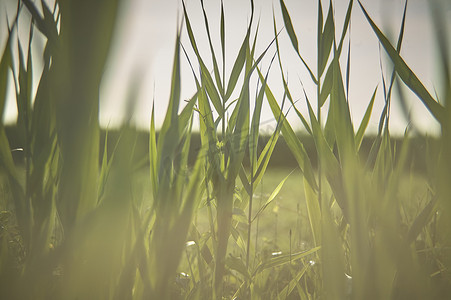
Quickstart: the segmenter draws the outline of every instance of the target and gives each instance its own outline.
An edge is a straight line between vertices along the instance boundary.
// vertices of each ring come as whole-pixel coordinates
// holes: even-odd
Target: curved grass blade
[[[261,112],[263,102],[264,94],[264,89],[269,71],[269,68],[267,74],[261,88],[257,95],[252,118],[249,139],[249,151],[252,169],[256,166],[257,160],[257,151],[258,143],[259,131]]]
[[[434,197],[424,208],[420,213],[415,219],[410,228],[407,234],[406,240],[408,244],[409,244],[413,243],[421,232],[427,225],[431,220],[437,210],[438,200],[437,202],[438,197]]]
[[[264,204],[253,217],[251,222],[252,222],[265,210],[268,205],[272,203],[272,202],[277,196],[281,190],[284,184],[289,177],[293,172],[294,170],[284,178],[273,191],[267,200]]]
[[[287,299],[288,297],[297,285],[298,283],[309,267],[309,266],[307,263],[301,270],[297,272],[293,279],[286,285],[278,295],[280,299]]]
[[[331,51],[332,45],[334,39],[335,29],[334,23],[333,12],[332,1],[329,6],[329,10],[324,27],[324,30],[321,35],[321,39],[319,51],[318,63],[319,67],[318,74],[318,79],[322,75],[328,60]]]
[[[213,80],[203,60],[200,55],[194,36],[189,18],[186,9],[184,1],[182,1],[186,26],[191,45],[195,53],[197,58],[200,65],[201,73],[201,78],[202,84],[205,88],[209,96],[212,103],[219,115],[219,116],[223,116],[223,106],[221,102],[221,99],[218,92],[216,88]]]
[[[313,236],[313,241],[315,246],[321,246],[321,209],[319,201],[317,196],[315,192],[311,187],[309,183],[304,179],[304,190],[307,208],[308,217]]]
[[[288,87],[287,81],[285,79],[280,53],[278,38],[277,30],[276,25],[275,18],[273,15],[273,25],[275,37],[276,45],[276,53],[278,57],[279,67],[281,73],[282,79],[284,86],[285,94],[291,103],[298,117],[301,121],[302,122],[304,127],[310,135],[312,134],[309,126],[302,114],[300,112],[295,105],[295,104],[291,95],[291,93]]]
[[[441,123],[445,122],[444,110],[442,105],[437,102],[430,94],[418,78],[408,66],[403,59],[390,43],[386,36],[380,30],[367,13],[360,1],[358,2],[365,16],[376,35],[394,64],[395,70],[403,81],[420,99],[433,116]]]
[[[263,177],[269,162],[271,156],[273,152],[280,134],[280,131],[282,124],[281,118],[285,118],[282,115],[280,119],[279,119],[274,132],[271,136],[261,153],[258,159],[257,163],[257,167],[254,171],[252,179],[254,183],[254,192]]]
[[[355,0],[350,0],[348,5],[347,12],[345,17],[345,21],[344,21],[342,33],[337,51],[339,57],[341,54],[342,48],[344,40],[345,37],[349,27],[349,23],[350,21],[353,4],[353,1]]]
[[[335,137],[337,144],[337,146],[342,164],[348,158],[352,160],[355,153],[354,131],[349,108],[349,104],[346,99],[342,77],[342,73],[340,67],[338,53],[334,52],[335,56],[332,63],[333,67],[333,84],[331,94],[331,100],[334,106],[332,110],[333,114]]]
[[[157,146],[157,163],[158,177],[160,180],[159,184],[163,184],[162,177],[165,176],[164,182],[168,184],[171,171],[170,163],[173,158],[171,156],[174,152],[180,137],[178,130],[179,126],[178,112],[180,99],[180,47],[179,48],[180,40],[180,33],[178,32],[176,41],[171,82],[171,88],[167,112],[160,131]],[[165,188],[161,189],[165,191]]]
[[[202,0],[201,1],[201,7],[203,12],[205,28],[207,33],[208,40],[210,48],[211,55],[213,63],[214,73],[217,86],[221,95],[223,96],[224,94],[224,89],[222,83],[221,77],[218,66],[216,56],[211,39],[209,24],[207,16],[204,5],[204,1]]]
[[[229,99],[235,87],[244,65],[246,60],[246,47],[247,49],[249,43],[250,27],[249,27],[246,35],[233,66],[230,77],[228,83],[225,98],[227,100]]]
[[[374,91],[371,99],[368,105],[361,123],[355,137],[356,149],[358,150],[360,147],[362,140],[370,119],[374,102],[377,90],[377,86]]]
[[[333,67],[334,66],[330,65],[326,73],[321,90],[319,100],[319,104],[321,108],[324,104],[327,98],[330,94],[332,88],[333,82]]]
[[[317,185],[309,157],[303,145],[299,139],[294,132],[291,126],[284,117],[280,122],[282,123],[281,127],[282,133],[287,144],[294,156],[302,172],[311,186],[315,189],[317,189]],[[273,94],[268,85],[266,85],[265,90],[265,94],[269,104],[274,116],[278,118],[283,115],[281,110]],[[263,81],[263,77],[259,69],[257,69],[261,80]]]
[[[238,272],[245,277],[245,278],[250,279],[250,275],[247,268],[244,263],[242,259],[229,255],[226,260],[226,264],[229,268]]]
[[[283,0],[278,1],[280,2],[285,27],[290,38],[292,44],[296,51],[299,52],[299,49],[298,40],[295,33],[289,13]]]
[[[282,10],[282,14],[285,26],[286,29],[295,50],[302,62],[307,69],[312,79],[315,84],[317,83],[317,80],[313,73],[301,55],[299,49],[298,40],[295,33],[291,20],[291,18],[285,5],[284,0],[279,0]],[[274,11],[273,13],[273,18],[274,16]]]
[[[389,120],[389,113],[391,102],[391,97],[392,89],[394,85],[395,75],[396,75],[395,68],[393,68],[390,81],[390,84],[387,92],[386,88],[385,79],[383,75],[382,78],[384,90],[385,104],[380,118],[378,134],[380,135],[383,129],[384,121],[388,124]],[[398,39],[396,51],[400,54],[402,42],[404,34],[405,22],[406,18],[407,6],[408,0],[405,3],[402,21]],[[402,97],[400,97],[400,101],[401,105],[405,104]],[[382,62],[380,62],[380,67],[382,71]],[[400,89],[397,90],[401,91]],[[383,72],[380,73],[383,74]],[[405,111],[407,110],[402,110]]]
[[[306,95],[307,102],[312,128],[314,141],[319,154],[322,159],[321,159],[320,163],[322,164],[321,169],[323,170],[326,177],[339,206],[342,210],[346,218],[347,216],[348,204],[343,185],[343,177],[341,167],[339,163],[327,141],[320,127],[319,123],[314,114],[313,110]],[[315,203],[312,207],[316,207]]]

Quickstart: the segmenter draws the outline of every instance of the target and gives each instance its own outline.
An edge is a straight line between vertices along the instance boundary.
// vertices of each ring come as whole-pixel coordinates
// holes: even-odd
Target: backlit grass
[[[176,31],[169,100],[164,121],[157,132],[153,109],[145,158],[140,153],[137,131],[128,124],[123,124],[117,139],[100,147],[98,92],[120,1],[56,1],[54,6],[19,0],[15,16],[9,16],[8,37],[0,62],[0,114],[4,112],[7,82],[13,79],[18,110],[17,135],[21,150],[12,148],[5,132],[5,124],[0,123],[0,295],[6,299],[441,299],[451,296],[451,201],[451,108],[451,77],[444,16],[432,3],[444,84],[444,90],[431,94],[403,60],[401,49],[407,12],[405,8],[395,46],[390,42],[359,1],[349,1],[343,24],[336,24],[332,0],[326,12],[318,0],[317,21],[317,61],[306,61],[298,47],[301,40],[291,22],[296,14],[280,0],[275,9],[281,10],[284,26],[278,29],[274,20],[274,39],[258,53],[259,25],[251,0],[248,26],[236,57],[226,58],[228,19],[220,2],[221,18],[213,21],[201,3],[205,32],[193,31],[190,14],[183,3],[183,20]],[[393,64],[392,72],[372,91],[364,117],[358,121],[352,120],[348,99],[350,56],[349,52],[350,16],[355,13],[363,14]],[[390,134],[390,108],[393,100],[392,89],[397,83],[409,87],[440,125],[441,131],[436,140],[425,138],[424,168],[418,173],[411,158],[412,142],[418,133],[407,129],[402,140],[395,143]],[[305,93],[302,82],[289,85],[281,55],[279,40],[283,34],[289,38],[295,52],[316,88],[314,96]],[[297,163],[288,169],[268,168],[278,140],[283,139]],[[191,68],[196,88],[189,100],[181,102],[181,64]],[[264,102],[269,105],[277,124],[267,139],[260,139],[261,112]],[[285,116],[289,109],[294,111],[314,144],[314,154],[306,149],[305,135],[297,135]],[[368,154],[362,152],[362,141],[371,117],[379,118],[379,129]],[[32,16],[28,43],[15,43],[21,16],[26,13]],[[269,72],[277,73],[284,91],[282,99],[276,97],[267,81]],[[44,65],[36,95],[32,91],[33,60],[40,60]],[[193,122],[200,122],[200,148],[190,154]],[[30,51],[37,30],[45,37],[44,49],[37,53]],[[206,58],[198,48],[197,37],[205,33],[209,44]],[[382,112],[372,111],[376,93],[383,93],[385,104]],[[213,43],[212,23],[219,22],[219,46]],[[294,88],[304,92],[303,102],[295,102],[291,95]],[[23,160],[12,159],[15,151],[23,153]],[[261,62],[266,58],[272,59],[271,65],[263,68]],[[303,115],[298,108],[304,104],[309,113]],[[181,40],[182,32],[187,32],[187,40]]]

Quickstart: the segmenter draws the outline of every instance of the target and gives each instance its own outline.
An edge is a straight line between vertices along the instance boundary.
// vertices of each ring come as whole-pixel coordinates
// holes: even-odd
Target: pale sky
[[[100,91],[101,103],[100,121],[103,126],[113,127],[121,122],[128,88],[137,77],[141,82],[134,118],[138,127],[149,128],[152,101],[155,101],[157,127],[163,120],[168,100],[177,26],[182,16],[181,0],[129,0],[124,1],[108,66]],[[355,0],[351,22],[351,50],[350,105],[354,124],[358,126],[375,87],[379,85],[376,101],[370,123],[370,130],[376,130],[383,104],[383,94],[379,54],[383,55],[383,66],[387,82],[391,71],[385,55],[356,1]],[[401,54],[433,96],[435,87],[438,91],[438,63],[435,59],[434,39],[427,0],[409,0],[405,33]],[[301,54],[316,74],[316,44],[317,0],[285,0],[298,38]],[[298,109],[308,116],[299,79],[303,82],[312,104],[316,104],[316,89],[292,47],[285,31],[280,36],[281,55],[285,73],[289,79],[289,85]],[[226,23],[226,77],[228,77],[246,30],[250,14],[249,0],[224,0]],[[386,32],[390,32],[396,37],[399,30],[404,2],[400,0],[362,0],[363,4],[374,21]],[[260,20],[259,35],[257,39],[257,56],[263,51],[273,38],[272,16],[274,8],[278,29],[284,27],[278,0],[255,0],[255,14]],[[212,67],[199,0],[186,0],[187,9],[199,47],[208,67]],[[437,131],[438,126],[418,99],[409,91],[406,92],[415,122],[422,131],[431,132]],[[206,7],[215,49],[220,62],[219,16],[220,0],[204,0]],[[195,92],[194,80],[186,59],[182,56],[182,99],[190,98]],[[270,73],[269,84],[278,99],[282,100],[283,92],[279,68],[274,64]],[[348,0],[334,0],[337,38],[341,33]],[[402,133],[407,124],[394,100],[391,120],[392,132]],[[267,105],[263,108],[262,131],[270,132],[276,124]],[[9,101],[5,118],[9,123],[16,118],[15,103]],[[292,111],[288,117],[293,127],[300,129],[302,125]],[[276,50],[273,46],[262,64],[263,70],[267,69],[269,60]],[[183,27],[182,42],[186,49],[192,49]],[[325,20],[329,1],[323,1]],[[451,20],[451,5],[447,5],[447,14]],[[196,62],[193,52],[189,51],[191,61]],[[342,54],[347,53],[348,36]],[[255,95],[255,86],[250,94]],[[328,108],[324,105],[324,115]]]

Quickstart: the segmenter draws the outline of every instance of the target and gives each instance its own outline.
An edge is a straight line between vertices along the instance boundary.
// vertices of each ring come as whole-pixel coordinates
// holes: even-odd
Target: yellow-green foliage
[[[8,28],[9,34],[0,62],[0,116],[4,113],[8,79],[13,78],[16,88],[18,141],[23,149],[24,163],[15,162],[4,125],[0,124],[0,298],[9,299],[412,299],[442,299],[451,296],[451,184],[451,79],[444,15],[433,5],[445,91],[434,98],[405,62],[400,54],[406,17],[406,3],[396,47],[392,45],[359,1],[349,1],[343,25],[335,23],[332,0],[324,20],[322,3],[318,0],[316,69],[303,58],[289,8],[283,0],[279,2],[285,29],[278,30],[274,16],[274,38],[262,53],[256,53],[259,26],[254,19],[254,3],[250,0],[251,14],[245,36],[234,60],[226,59],[226,17],[222,0],[219,24],[221,54],[215,53],[209,19],[202,0],[201,7],[209,45],[209,58],[203,57],[198,48],[189,13],[183,3],[183,21],[177,31],[168,108],[161,130],[156,131],[153,110],[149,133],[149,152],[144,164],[135,153],[137,133],[128,123],[122,126],[118,141],[112,148],[106,139],[101,161],[99,157],[99,88],[120,1],[56,0],[53,8],[41,1],[42,10],[34,1],[21,0]],[[371,117],[376,95],[381,89],[375,88],[364,115],[355,133],[348,100],[350,54],[346,58],[346,72],[340,62],[353,13],[362,13],[393,63],[393,71],[389,81],[383,80],[385,106],[380,117],[379,130],[367,158],[361,159],[361,144]],[[437,143],[426,143],[425,174],[416,174],[409,167],[409,153],[412,133],[407,130],[401,144],[393,144],[389,129],[391,93],[397,77],[412,90],[442,127]],[[291,95],[279,49],[280,35],[288,35],[294,50],[316,86],[316,113],[308,94],[304,91],[308,117],[301,113]],[[268,165],[279,138],[284,140],[298,164],[295,170],[269,170]],[[180,100],[182,52],[188,59],[197,89],[183,107]],[[302,137],[296,135],[285,114],[287,104],[292,107],[315,145],[316,158],[313,162]],[[259,144],[261,110],[266,100],[278,124],[264,145]],[[27,48],[15,43],[18,20],[25,13],[32,15]],[[193,164],[189,162],[194,116],[198,116],[202,145]],[[269,72],[274,69],[279,72],[285,93],[283,99],[277,99],[267,82]],[[44,66],[36,94],[31,93],[33,60],[41,60]],[[46,39],[43,53],[32,52],[33,35],[38,30]],[[260,63],[272,50],[279,66],[262,70]],[[185,46],[179,38],[185,29],[189,38]],[[233,61],[230,74],[226,74],[225,61]],[[195,54],[190,58],[185,50],[189,45]],[[255,81],[257,85],[255,93],[250,89]],[[327,114],[321,109],[328,102]]]

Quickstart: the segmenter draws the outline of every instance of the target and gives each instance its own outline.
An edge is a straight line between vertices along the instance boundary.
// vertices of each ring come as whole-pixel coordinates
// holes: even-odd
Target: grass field
[[[153,109],[144,152],[139,132],[127,123],[120,128],[117,138],[102,135],[98,120],[99,104],[98,94],[120,1],[55,1],[55,6],[23,0],[18,3],[16,14],[8,17],[8,38],[0,61],[0,116],[4,111],[8,79],[14,82],[18,116],[14,138],[8,138],[5,123],[0,122],[0,299],[445,299],[451,296],[451,71],[444,15],[437,3],[432,4],[444,88],[431,94],[402,58],[401,50],[407,7],[407,1],[395,45],[390,42],[359,1],[349,0],[343,24],[335,22],[333,0],[324,10],[322,1],[318,0],[316,62],[306,61],[299,49],[299,40],[291,21],[295,14],[280,0],[277,7],[281,12],[285,28],[278,28],[274,21],[274,40],[259,54],[257,50],[258,25],[252,0],[247,32],[235,58],[225,58],[227,17],[221,1],[221,18],[212,21],[200,0],[205,32],[194,32],[183,1],[183,20],[176,35],[169,101],[164,121],[157,132]],[[351,13],[362,13],[393,65],[388,75],[382,72],[382,81],[367,101],[366,111],[359,123],[352,119],[348,100],[350,52],[344,45],[349,42]],[[407,127],[404,137],[394,140],[390,133],[391,102],[404,100],[392,95],[393,86],[404,85],[413,91],[442,129],[436,138],[429,138]],[[281,33],[289,38],[295,52],[317,89],[315,95],[308,95],[301,84],[288,84],[282,61],[279,40]],[[197,89],[189,100],[181,101],[180,67],[183,62],[190,66]],[[260,118],[263,103],[268,104],[277,123],[270,136],[260,140]],[[276,143],[283,140],[294,160],[290,168],[275,168],[269,161],[277,161]],[[17,43],[17,32],[22,14],[32,15],[28,43]],[[297,135],[286,118],[287,107],[293,109],[312,143]],[[268,72],[278,73],[285,95],[278,100],[267,81]],[[39,59],[44,67],[35,94],[32,89],[33,63]],[[372,139],[363,139],[371,117],[379,118],[378,134]],[[199,51],[196,36],[205,33],[210,45],[208,59]],[[309,114],[302,114],[292,96],[293,89],[304,91],[304,104]],[[37,30],[46,38],[40,53],[31,51]],[[376,93],[383,93],[385,106],[382,112],[372,111]],[[219,22],[219,45],[213,46],[210,29],[212,22]],[[271,68],[263,69],[260,62],[273,53]],[[201,138],[195,154],[189,152],[196,136]],[[194,121],[199,122],[199,134],[192,131]],[[187,33],[188,41],[180,41],[182,30]],[[416,152],[419,139],[422,151]],[[370,140],[370,147],[361,146]]]

